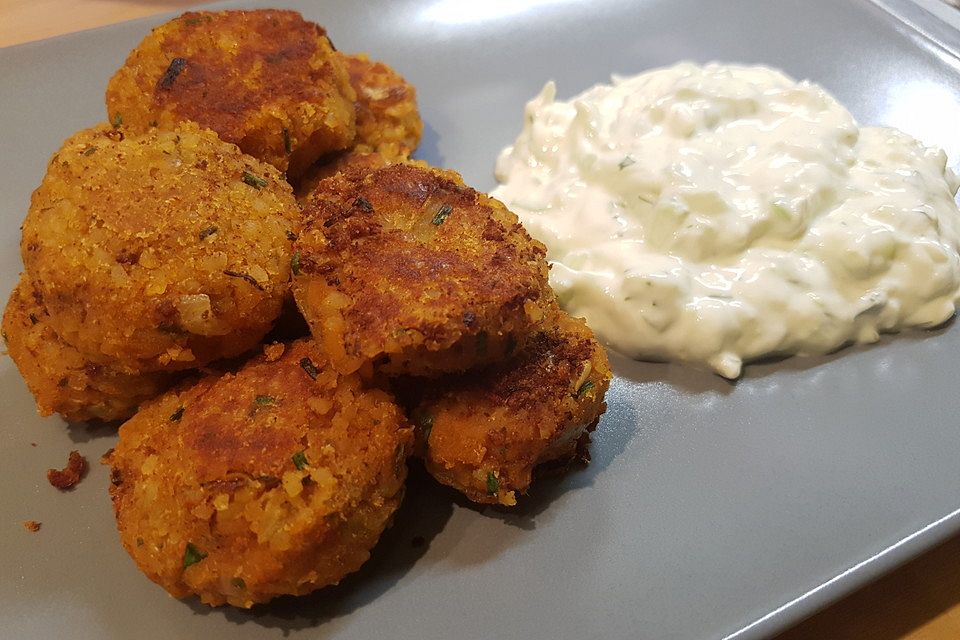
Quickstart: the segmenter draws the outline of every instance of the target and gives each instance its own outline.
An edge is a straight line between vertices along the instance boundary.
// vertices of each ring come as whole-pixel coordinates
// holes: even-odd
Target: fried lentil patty
[[[218,358],[235,356],[255,346],[277,318],[289,283],[291,240],[300,219],[299,208],[280,173],[190,122],[175,129],[136,135],[104,125],[76,133],[50,160],[44,181],[34,193],[23,228],[21,252],[28,277],[43,298],[50,326],[62,339],[99,363],[135,371],[177,370],[197,367]]]
[[[317,346],[309,340],[265,347],[264,353],[234,374],[206,377],[197,384],[158,397],[120,428],[120,441],[110,457],[113,501],[122,543],[142,571],[176,598],[194,594],[207,604],[246,607],[286,594],[300,595],[339,581],[362,565],[401,501],[412,431],[392,398],[383,391],[363,389],[357,375],[341,376],[328,366]]]
[[[337,55],[323,27],[306,21],[296,12],[264,9],[251,11],[189,12],[156,28],[135,48],[108,84],[106,95],[108,118],[141,133],[153,126],[170,129],[186,119],[216,131],[225,141],[295,177],[326,152],[347,148],[355,138],[355,95],[342,57]]]
[[[41,295],[24,276],[20,280],[11,295],[3,316],[2,330],[8,352],[24,379],[35,400],[38,412],[44,416],[58,413],[69,421],[83,421],[95,419],[110,421],[124,419],[132,415],[140,404],[164,391],[173,381],[172,374],[127,372],[93,362],[75,348],[65,343],[50,326]]]
[[[355,149],[362,152],[377,152],[391,161],[398,161],[409,157],[419,144],[423,127],[417,106],[415,88],[390,66],[382,62],[372,60],[365,54],[343,55],[350,81],[357,97],[355,105],[357,133]]]
[[[612,376],[606,354],[584,321],[558,311],[548,327],[529,339],[523,349],[505,361],[477,371],[438,380],[405,380],[401,386],[406,388],[407,401],[413,400],[410,414],[418,429],[419,447],[429,473],[442,483],[457,489],[474,502],[516,505],[516,494],[528,491],[534,469],[540,464],[564,462],[575,456],[580,438],[593,427],[606,408],[604,397]]]
[[[457,173],[397,163],[371,171],[366,167],[350,168],[319,183],[304,207],[304,227],[294,248],[294,296],[313,333],[339,371],[352,372],[371,362],[384,373],[426,375],[461,370],[503,358],[506,348],[541,322],[555,299],[547,283],[545,248],[526,233],[514,214],[496,200],[465,186]]]

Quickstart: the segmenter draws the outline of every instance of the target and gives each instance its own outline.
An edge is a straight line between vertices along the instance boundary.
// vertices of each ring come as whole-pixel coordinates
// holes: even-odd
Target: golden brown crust
[[[106,98],[109,120],[119,119],[132,130],[143,132],[153,125],[168,129],[185,120],[197,122],[254,156],[295,177],[324,153],[348,147],[355,137],[354,93],[342,58],[336,54],[323,28],[305,20],[294,11],[259,10],[251,11],[189,12],[154,29],[131,54],[109,83]]]
[[[40,295],[22,275],[19,283],[12,293],[3,316],[3,334],[9,354],[18,368],[35,399],[39,413],[45,416],[57,412],[70,421],[83,421],[95,419],[108,421],[125,419],[134,413],[139,404],[161,393],[173,382],[173,375],[166,373],[128,373],[112,367],[93,362],[78,350],[62,341],[49,324],[47,314]]]
[[[507,361],[484,369],[437,381],[405,381],[407,401],[413,404],[411,416],[418,429],[420,446],[428,471],[441,483],[454,487],[475,502],[515,505],[517,492],[526,493],[534,468],[543,463],[567,460],[576,454],[578,441],[585,431],[592,428],[605,409],[604,396],[612,377],[605,351],[583,321],[558,311],[551,328],[530,337],[523,349]]]
[[[355,105],[357,133],[355,144],[357,151],[379,153],[393,163],[407,158],[414,152],[420,141],[423,125],[417,108],[415,88],[387,64],[372,60],[365,54],[342,55],[350,80],[357,97]]]
[[[295,191],[298,202],[304,205],[322,181],[344,171],[349,171],[355,174],[372,172],[391,163],[381,154],[374,152],[350,150],[330,155],[308,169],[297,183]]]
[[[276,170],[219,140],[213,132],[188,122],[177,129],[134,136],[106,125],[76,133],[52,158],[41,186],[34,192],[24,225],[21,252],[28,276],[43,297],[51,326],[64,341],[100,363],[134,371],[175,370],[197,367],[217,358],[234,356],[253,347],[269,329],[278,314],[289,285],[291,239],[301,215],[288,185]]]
[[[306,203],[303,229],[294,249],[299,273],[294,279],[294,295],[313,332],[340,371],[350,372],[373,360],[385,372],[421,375],[460,370],[498,359],[511,334],[525,335],[541,321],[554,300],[548,285],[544,246],[528,236],[516,217],[498,201],[465,186],[456,172],[398,164],[375,170],[349,169],[321,182]]]
[[[142,571],[176,597],[197,594],[205,604],[247,607],[283,594],[304,594],[341,579],[361,566],[400,502],[406,473],[405,460],[413,432],[390,396],[381,391],[363,389],[357,376],[339,376],[328,366],[313,341],[299,341],[285,347],[275,345],[234,374],[203,378],[198,384],[157,398],[121,427],[119,443],[109,460],[113,468],[111,491],[122,542]]]

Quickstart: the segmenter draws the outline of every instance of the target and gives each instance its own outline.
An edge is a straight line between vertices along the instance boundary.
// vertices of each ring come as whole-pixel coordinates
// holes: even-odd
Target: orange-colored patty
[[[419,143],[422,134],[423,124],[417,108],[415,88],[387,64],[372,60],[365,54],[343,55],[352,86],[356,92],[357,137],[354,145],[359,152],[378,152],[393,163],[406,158],[413,153]]]
[[[388,393],[363,388],[357,376],[341,376],[332,370],[312,341],[299,341],[287,346],[273,345],[234,374],[203,378],[198,384],[158,397],[120,428],[120,440],[108,462],[113,466],[111,491],[121,540],[142,571],[178,599],[194,593],[206,604],[247,607],[286,594],[301,595],[336,582],[362,565],[401,501],[412,431]]]
[[[434,381],[408,380],[403,384],[415,399],[410,413],[418,429],[420,445],[427,469],[438,481],[457,489],[474,502],[516,505],[516,493],[525,493],[531,482],[533,470],[542,463],[570,460],[577,451],[578,439],[593,426],[606,407],[604,397],[612,376],[605,351],[583,320],[558,312],[550,327],[531,337],[523,348],[507,360],[484,369]]]
[[[247,11],[189,12],[156,28],[133,51],[108,84],[106,100],[109,119],[141,132],[155,126],[168,129],[183,121],[194,121],[217,132],[224,140],[239,145],[242,150],[295,177],[325,153],[348,147],[355,137],[355,95],[342,57],[337,55],[323,27],[304,20],[296,11],[264,10]]]
[[[101,364],[133,371],[179,370],[197,367],[218,358],[235,356],[255,346],[271,327],[288,292],[292,238],[300,222],[300,210],[281,174],[191,122],[170,131],[153,130],[140,136],[105,125],[75,133],[51,159],[42,183],[33,195],[23,227],[21,254],[29,279],[42,296],[51,328],[66,342]]]
[[[505,346],[538,325],[555,299],[548,285],[544,246],[529,237],[515,216],[498,201],[465,186],[457,173],[397,163],[372,171],[365,167],[349,169],[321,182],[305,204],[304,227],[294,249],[294,298],[337,370],[351,372],[372,361],[382,372],[424,375],[460,370],[502,358]]]
[[[112,367],[93,362],[75,348],[65,343],[50,326],[42,297],[22,275],[19,283],[12,293],[3,316],[3,335],[9,354],[18,368],[35,399],[38,412],[45,416],[59,412],[67,421],[108,420],[125,419],[134,413],[140,404],[164,391],[173,381],[172,374],[125,372]]]

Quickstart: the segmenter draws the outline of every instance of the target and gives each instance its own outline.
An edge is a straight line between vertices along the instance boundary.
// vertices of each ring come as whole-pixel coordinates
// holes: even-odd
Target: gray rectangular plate
[[[686,367],[635,363],[614,356],[617,374],[587,470],[542,483],[513,511],[473,508],[416,474],[403,509],[366,568],[337,588],[245,612],[174,601],[140,574],[118,543],[106,490],[106,470],[94,463],[113,443],[113,431],[37,418],[24,385],[8,358],[0,361],[4,396],[0,442],[2,541],[0,552],[0,635],[11,638],[148,639],[393,638],[758,638],[780,629],[960,529],[960,394],[957,389],[960,330],[955,325],[939,331],[904,335],[868,348],[750,367],[736,385]],[[393,65],[416,84],[427,129],[419,157],[460,170],[477,188],[491,188],[493,159],[519,132],[523,104],[551,77],[565,98],[615,73],[632,73],[685,59],[769,64],[825,85],[863,122],[896,125],[960,158],[960,100],[956,32],[914,13],[909,24],[866,0],[674,0],[342,2],[287,2],[328,27],[338,48],[367,51]],[[10,291],[20,268],[17,228],[49,157],[70,132],[105,119],[101,100],[106,81],[157,18],[0,51],[0,291]],[[73,447],[94,461],[90,476],[70,494],[60,494],[43,479],[46,468],[62,465]],[[28,518],[44,522],[41,532],[30,535],[19,524]]]

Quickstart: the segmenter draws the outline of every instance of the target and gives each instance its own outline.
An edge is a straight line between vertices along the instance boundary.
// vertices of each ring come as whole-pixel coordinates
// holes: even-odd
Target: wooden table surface
[[[775,640],[960,640],[960,535],[950,540],[778,636]],[[0,48],[200,4],[197,0],[162,0],[154,2],[146,0],[0,0]]]

